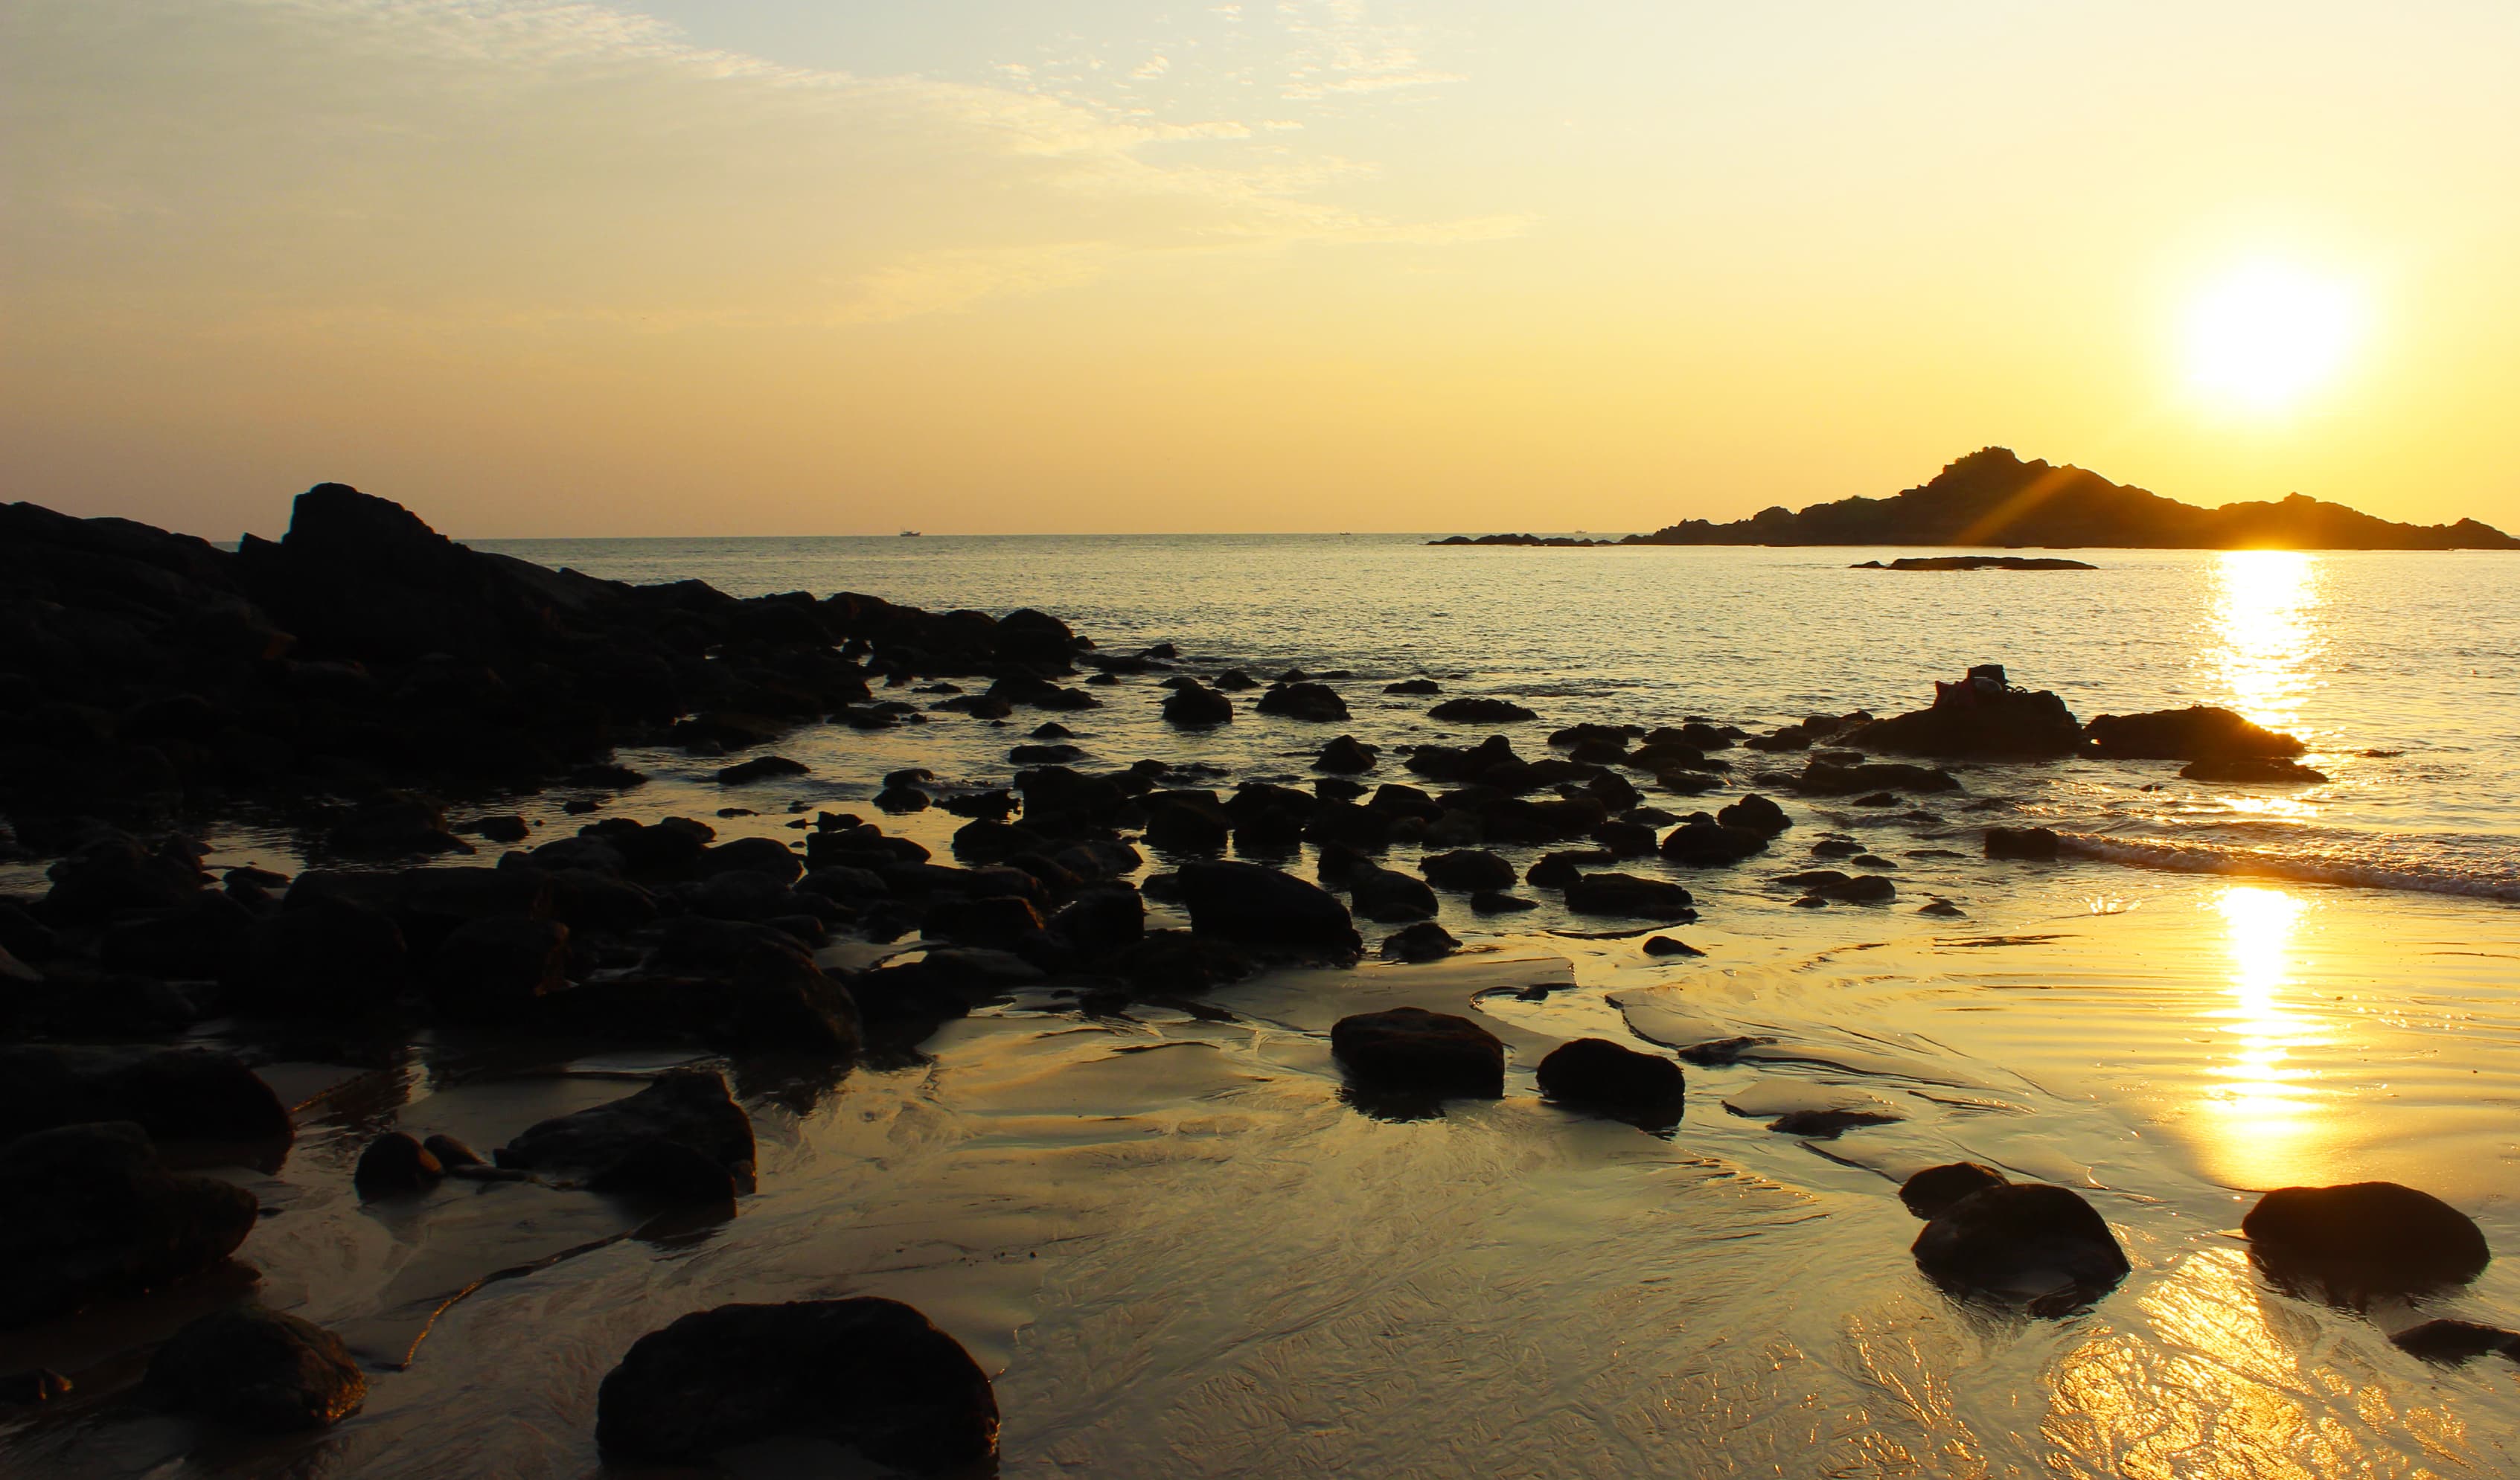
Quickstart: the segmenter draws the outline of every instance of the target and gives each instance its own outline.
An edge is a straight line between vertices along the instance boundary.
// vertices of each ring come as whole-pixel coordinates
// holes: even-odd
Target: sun
[[[2360,304],[2348,284],[2285,265],[2258,264],[2235,271],[2209,286],[2191,304],[2186,325],[2187,361],[2192,384],[2213,396],[2264,413],[2283,409],[2335,378],[2350,354],[2359,330]]]

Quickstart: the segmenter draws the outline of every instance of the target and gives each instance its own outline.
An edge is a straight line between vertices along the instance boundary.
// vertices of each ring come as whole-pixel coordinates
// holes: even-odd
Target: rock
[[[1964,918],[1965,912],[1949,900],[1935,899],[1920,907],[1916,914],[1946,918]]]
[[[469,1144],[454,1137],[442,1134],[433,1134],[425,1139],[422,1144],[425,1150],[438,1162],[442,1170],[451,1173],[467,1168],[487,1166],[485,1159]]]
[[[782,882],[791,882],[802,875],[806,867],[805,861],[779,839],[757,836],[737,838],[702,851],[691,867],[701,877],[732,872],[760,874]]]
[[[1665,860],[1688,867],[1706,868],[1730,866],[1769,848],[1769,835],[1749,829],[1723,825],[1710,821],[1686,823],[1663,837],[1659,851]]]
[[[1421,963],[1442,959],[1458,950],[1461,943],[1440,925],[1430,920],[1410,925],[1386,938],[1380,947],[1379,956],[1386,961]]]
[[[389,1004],[400,990],[407,971],[407,949],[400,929],[389,916],[371,906],[338,896],[314,896],[301,905],[293,903],[255,925],[248,943],[249,973],[239,994],[240,1005],[250,1010],[292,1016],[340,1017],[357,1015]]]
[[[423,1192],[436,1187],[446,1170],[432,1151],[408,1134],[390,1131],[371,1141],[354,1169],[353,1184],[362,1200]]]
[[[1930,1220],[1976,1191],[2008,1185],[2008,1179],[1996,1169],[1974,1162],[1958,1162],[1927,1168],[1911,1176],[1901,1187],[1900,1199],[1915,1217]]]
[[[462,925],[443,941],[431,958],[425,977],[430,1001],[438,1016],[452,1022],[494,1023],[514,1021],[532,1009],[536,998],[567,987],[569,930],[557,920],[508,917],[476,919]]]
[[[622,1464],[697,1463],[719,1451],[785,1436],[810,1437],[852,1447],[872,1461],[926,1475],[989,1465],[997,1452],[999,1413],[989,1380],[964,1348],[912,1307],[883,1298],[862,1297],[770,1305],[731,1305],[690,1315],[640,1338],[603,1381],[598,1394],[596,1439],[607,1461]]]
[[[2520,1361],[2520,1333],[2497,1327],[2456,1320],[2436,1318],[2392,1336],[2394,1345],[2427,1362],[2457,1364],[2485,1354],[2498,1354]]]
[[[358,803],[327,836],[328,845],[342,854],[386,857],[454,853],[471,854],[476,850],[448,830],[443,807],[432,799],[408,791],[389,791]]]
[[[1483,890],[1473,894],[1470,902],[1472,910],[1479,915],[1492,915],[1521,913],[1539,908],[1538,902],[1497,890]]]
[[[1438,695],[1442,693],[1441,685],[1431,680],[1418,678],[1392,683],[1385,686],[1382,692],[1388,695],[1418,696]]]
[[[1367,1089],[1438,1098],[1502,1098],[1505,1054],[1502,1040],[1465,1018],[1408,1007],[1341,1018],[1331,1029],[1332,1051],[1352,1078]]]
[[[1344,721],[1350,718],[1348,708],[1338,694],[1324,684],[1309,682],[1282,682],[1270,688],[1255,704],[1260,713],[1313,722]]]
[[[2179,774],[2182,779],[2234,785],[2315,785],[2327,783],[2330,779],[2327,774],[2293,760],[2270,757],[2238,757],[2196,760],[2183,767]]]
[[[1442,701],[1430,708],[1429,716],[1441,721],[1463,723],[1504,723],[1529,721],[1538,717],[1535,711],[1508,699],[1485,696],[1462,696]]]
[[[289,1144],[294,1137],[292,1118],[269,1086],[231,1053],[202,1049],[110,1048],[19,1046],[0,1048],[0,1143],[36,1131],[88,1122],[132,1121],[158,1143],[191,1141]]]
[[[1172,853],[1216,853],[1224,850],[1232,836],[1236,819],[1211,791],[1184,789],[1148,792],[1137,801],[1147,817],[1146,839],[1148,845]]]
[[[713,1156],[684,1142],[649,1137],[633,1144],[621,1156],[587,1179],[587,1189],[600,1193],[652,1198],[691,1206],[732,1205],[739,1192],[749,1188],[749,1181],[740,1184],[735,1173]]]
[[[854,977],[849,988],[869,1022],[896,1024],[929,1024],[967,1014],[972,1004],[1039,983],[1045,974],[1039,967],[1008,952],[978,948],[930,949],[915,960],[893,962]]]
[[[1351,736],[1344,735],[1328,743],[1316,757],[1313,763],[1315,769],[1341,775],[1353,775],[1373,769],[1378,759],[1378,748],[1361,742]]]
[[[522,817],[517,814],[505,814],[480,817],[462,824],[457,830],[479,836],[494,842],[511,844],[523,841],[530,835],[531,829]]]
[[[715,773],[714,780],[721,785],[742,785],[809,774],[809,768],[803,764],[784,756],[769,754],[750,759],[722,769]]]
[[[1693,958],[1702,957],[1707,953],[1675,938],[1663,935],[1648,936],[1641,948],[1646,955],[1660,958],[1673,957],[1683,957]]]
[[[2058,858],[2059,838],[2053,830],[2046,828],[2034,827],[2022,829],[1988,828],[1983,836],[1984,855],[1990,859],[2052,862]]]
[[[1214,685],[1217,689],[1231,693],[1244,692],[1261,687],[1260,683],[1238,668],[1230,668],[1220,672]]]
[[[929,796],[916,786],[902,785],[889,785],[878,792],[872,800],[877,809],[892,815],[905,815],[925,810],[932,804]]]
[[[256,1221],[257,1201],[250,1191],[212,1178],[171,1175],[163,1168],[146,1132],[129,1121],[61,1126],[20,1137],[0,1148],[0,1206],[11,1210],[0,1222],[0,1329],[11,1329],[75,1311],[98,1299],[130,1294],[196,1275],[222,1262],[240,1245]]]
[[[1049,929],[1090,960],[1127,949],[1145,938],[1145,902],[1139,891],[1123,883],[1088,888],[1077,893],[1050,920]]]
[[[750,1190],[753,1182],[754,1139],[749,1116],[730,1098],[724,1078],[714,1070],[686,1069],[669,1071],[633,1096],[533,1125],[494,1154],[501,1167],[576,1172],[601,1177],[637,1157],[652,1155],[652,1142],[677,1143],[705,1156],[726,1172],[740,1189]]]
[[[1896,1123],[1902,1117],[1873,1111],[1828,1108],[1792,1110],[1770,1122],[1767,1128],[1772,1132],[1816,1140],[1833,1139],[1846,1130],[1861,1127]]]
[[[1665,880],[1649,879],[1621,873],[1583,874],[1565,886],[1565,904],[1570,911],[1580,914],[1669,919],[1690,918],[1691,894],[1682,885]]]
[[[1834,870],[1816,870],[1780,875],[1777,881],[1803,887],[1806,898],[1860,904],[1890,903],[1897,895],[1891,880],[1874,875],[1849,875]]]
[[[2069,756],[2085,748],[2083,729],[2061,697],[2048,691],[2030,692],[2006,685],[1999,665],[1986,665],[1958,684],[1937,685],[1937,697],[1932,707],[1867,723],[1839,737],[1840,742],[1864,750],[1935,756],[2031,759]],[[1992,683],[1980,684],[1976,679],[1986,668],[1993,671]]]
[[[1013,951],[1041,933],[1046,925],[1028,899],[1002,895],[961,899],[943,898],[932,904],[920,929],[923,938],[938,939],[1000,950]]]
[[[1777,803],[1761,794],[1749,793],[1718,811],[1715,819],[1718,825],[1771,836],[1780,833],[1791,827],[1791,821]]]
[[[2085,731],[2096,754],[2113,759],[2163,759],[2195,760],[2300,756],[2307,746],[2296,737],[2263,728],[2233,711],[2218,706],[2195,705],[2181,709],[2094,717]]]
[[[1179,870],[1180,888],[1195,931],[1261,947],[1352,960],[1362,953],[1362,944],[1345,906],[1317,886],[1280,871],[1241,862],[1192,862]]]
[[[2468,1282],[2484,1270],[2493,1256],[2483,1233],[2469,1217],[2430,1194],[2393,1183],[2369,1182],[2337,1186],[2282,1188],[2266,1193],[2243,1220],[2242,1232],[2252,1242],[2254,1256],[2281,1278],[2325,1284],[2341,1293],[2402,1293]]]
[[[1584,867],[1610,864],[1616,857],[1608,849],[1595,849],[1552,851],[1536,861],[1525,873],[1524,881],[1535,887],[1564,889],[1579,877]]]
[[[1430,919],[1439,913],[1439,902],[1431,887],[1423,879],[1360,859],[1344,872],[1339,886],[1349,891],[1356,914],[1383,923]]]
[[[364,1375],[338,1335],[305,1320],[253,1304],[214,1312],[187,1323],[150,1359],[145,1391],[153,1400],[230,1425],[261,1433],[288,1433],[326,1428],[359,1411],[368,1395]]]
[[[1922,1272],[1947,1287],[2001,1296],[2027,1297],[2033,1314],[2060,1313],[2082,1305],[2114,1287],[2130,1271],[2129,1261],[2103,1219],[2081,1195],[2065,1188],[2036,1184],[2004,1185],[1979,1190],[1947,1205],[1926,1224],[1911,1250]]]
[[[1166,723],[1189,729],[1232,723],[1234,716],[1234,701],[1193,678],[1185,678],[1177,689],[1164,695],[1164,718]]]
[[[1560,1045],[1546,1056],[1537,1069],[1541,1094],[1553,1100],[1598,1108],[1656,1127],[1675,1125],[1683,1112],[1685,1074],[1675,1061],[1658,1055],[1640,1053],[1602,1038],[1580,1038]]]
[[[1457,850],[1421,858],[1418,869],[1432,884],[1444,889],[1466,892],[1486,889],[1508,890],[1516,881],[1513,866],[1501,856],[1482,850]]]

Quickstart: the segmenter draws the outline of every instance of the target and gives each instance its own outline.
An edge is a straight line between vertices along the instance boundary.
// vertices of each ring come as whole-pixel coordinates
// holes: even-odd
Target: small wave
[[[2274,878],[2300,882],[2457,895],[2520,904],[2520,878],[2406,861],[2394,862],[2310,857],[2212,844],[2157,839],[2111,838],[2080,833],[2059,833],[2060,849],[2080,857],[2128,866],[2168,871]]]

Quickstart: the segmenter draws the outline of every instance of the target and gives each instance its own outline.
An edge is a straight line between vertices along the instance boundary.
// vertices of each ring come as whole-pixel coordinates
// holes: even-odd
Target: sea
[[[761,1138],[761,1187],[730,1220],[684,1227],[565,1188],[452,1183],[417,1205],[359,1204],[347,1169],[379,1130],[444,1131],[489,1147],[536,1118],[615,1098],[675,1055],[551,1058],[456,1036],[425,1036],[383,1066],[311,1044],[267,1071],[304,1105],[299,1144],[277,1169],[223,1169],[276,1209],[245,1248],[264,1298],[340,1330],[372,1371],[367,1410],[324,1437],[206,1447],[179,1420],[108,1406],[0,1424],[0,1472],[73,1475],[592,1476],[595,1390],[632,1338],[723,1302],[878,1293],[913,1302],[968,1347],[997,1383],[1004,1476],[2499,1476],[2520,1473],[2520,1366],[2430,1367],[2387,1338],[2433,1316],[2520,1325],[2520,619],[2509,555],[2077,550],[2093,570],[1914,572],[1850,568],[1899,549],[1429,548],[1420,536],[923,537],[475,542],[477,547],[628,582],[698,578],[734,594],[856,591],[931,608],[1047,609],[1108,650],[1173,643],[1192,671],[1334,673],[1352,718],[1329,726],[1256,715],[1192,735],[1160,721],[1158,674],[1093,688],[1098,708],[993,723],[944,711],[884,732],[815,726],[777,744],[806,775],[733,788],[711,779],[725,760],[631,747],[644,786],[489,799],[555,836],[595,817],[681,815],[782,839],[815,810],[856,811],[945,855],[958,818],[870,810],[887,772],[922,766],[946,784],[1005,784],[1030,728],[1057,719],[1095,766],[1200,762],[1235,780],[1308,784],[1320,744],[1342,732],[1385,748],[1370,783],[1410,780],[1390,746],[1507,736],[1529,758],[1560,725],[1712,720],[1759,732],[1814,714],[1903,711],[1980,662],[2062,696],[2079,717],[2216,703],[2300,737],[2324,783],[2268,787],[2183,781],[2176,761],[1955,765],[1962,788],[1873,808],[1762,785],[1802,757],[1739,751],[1724,791],[1648,799],[1679,813],[1763,789],[1794,820],[1770,854],[1732,870],[1672,872],[1698,896],[1693,922],[1602,921],[1558,908],[1482,918],[1447,895],[1441,921],[1464,947],[1443,963],[1287,971],[1111,1017],[1022,997],[946,1026],[908,1060],[801,1079],[758,1063],[728,1066]],[[1900,1180],[1960,1158],[2078,1188],[2113,1227],[2135,1273],[2088,1308],[2053,1318],[1949,1295],[1915,1270]],[[2265,1188],[2374,1179],[2422,1187],[2474,1216],[2503,1259],[2464,1289],[2346,1309],[2287,1291],[2253,1265],[2236,1226]],[[1392,1119],[1350,1100],[1326,1040],[1338,1016],[1406,1003],[1474,1015],[1508,1044],[1508,1096]],[[1688,1109],[1667,1136],[1571,1112],[1538,1098],[1531,1069],[1554,1043],[1583,1035],[1655,1052],[1727,1036],[1754,1040],[1736,1063],[1688,1067]],[[1897,889],[1890,903],[1804,908],[1777,875],[1819,865],[1818,841],[1859,841]],[[139,1301],[90,1332],[0,1342],[0,1366],[98,1362],[174,1315]],[[1537,710],[1523,725],[1448,726],[1383,686],[1417,676]],[[820,1443],[774,1439],[725,1457],[730,1472],[763,1477],[875,1473]],[[241,820],[210,836],[218,862],[305,867],[312,841]],[[2053,865],[1985,860],[1987,825],[2051,827],[2065,846]],[[1797,1108],[1864,1109],[1886,1119],[1824,1139],[1768,1129]],[[862,966],[917,941],[835,944],[830,964]],[[1704,954],[1646,956],[1644,923]]]

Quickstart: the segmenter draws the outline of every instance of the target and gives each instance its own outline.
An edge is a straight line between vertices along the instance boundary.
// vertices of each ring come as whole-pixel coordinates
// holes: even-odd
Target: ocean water
[[[1155,674],[1095,689],[1101,708],[996,725],[952,714],[879,733],[809,728],[779,743],[807,776],[721,788],[711,759],[634,748],[643,787],[504,798],[549,833],[577,826],[565,801],[787,838],[797,808],[861,810],[889,769],[924,765],[948,784],[1005,782],[1025,730],[1055,716],[1099,764],[1202,761],[1238,780],[1304,781],[1325,739],[1475,740],[1380,688],[1423,672],[1449,693],[1516,695],[1543,719],[1502,729],[1527,756],[1571,721],[1780,723],[1809,713],[1910,708],[1971,662],[1999,661],[2086,715],[2211,701],[2302,735],[2329,784],[2278,789],[2181,782],[2174,762],[1960,766],[1964,789],[1886,810],[1785,797],[1794,825],[1767,858],[1681,877],[1699,897],[1693,959],[1644,957],[1638,922],[1535,913],[1480,919],[1447,896],[1442,920],[1466,949],[1441,964],[1285,972],[1113,1019],[1021,998],[946,1026],[914,1061],[803,1078],[770,1063],[728,1065],[761,1136],[761,1189],[727,1223],[680,1227],[577,1191],[451,1184],[415,1204],[360,1206],[346,1181],[365,1140],[390,1126],[496,1144],[537,1117],[617,1097],[666,1058],[586,1057],[435,1033],[380,1065],[299,1043],[268,1072],[303,1107],[300,1142],[279,1169],[222,1168],[277,1209],[246,1245],[264,1298],[339,1329],[372,1369],[368,1409],[328,1436],[245,1445],[111,1397],[147,1342],[222,1290],[146,1299],[0,1342],[0,1370],[47,1362],[107,1397],[0,1426],[0,1473],[592,1476],[595,1387],[636,1335],[712,1304],[867,1292],[911,1300],[968,1344],[998,1384],[1006,1475],[2494,1476],[2520,1472],[2520,1368],[2428,1368],[2386,1337],[2433,1315],[2520,1324],[2520,628],[2506,557],[2084,552],[2094,572],[1851,571],[1878,550],[1438,549],[1382,537],[498,542],[487,548],[626,580],[700,577],[733,592],[858,590],[920,605],[1050,609],[1110,649],[1172,641],[1201,668],[1342,670],[1352,720],[1326,727],[1254,715],[1195,736],[1160,724]],[[2082,1189],[2126,1244],[2134,1275],[2084,1312],[2048,1320],[1950,1297],[1916,1273],[1899,1180],[1962,1156]],[[2337,1310],[2275,1287],[2232,1233],[2260,1189],[2378,1177],[2423,1187],[2470,1212],[2504,1258],[2473,1285],[2417,1302]],[[1509,1045],[1508,1098],[1418,1120],[1376,1119],[1347,1100],[1326,1036],[1339,1015],[1406,1003],[1475,1015]],[[1669,1137],[1567,1112],[1537,1099],[1531,1069],[1554,1042],[1590,1033],[1646,1048],[1740,1034],[1768,1040],[1733,1065],[1688,1068],[1688,1110]],[[1801,910],[1778,884],[1825,834],[1858,839],[1894,865],[1895,903]],[[2071,838],[2054,866],[1986,862],[1978,829],[2035,820]],[[735,1474],[860,1474],[820,1446],[768,1443],[728,1458]],[[299,867],[311,840],[240,823],[212,837],[222,860]],[[1789,1106],[1877,1107],[1896,1122],[1813,1140],[1766,1128]],[[934,811],[880,822],[944,853],[957,820]]]

